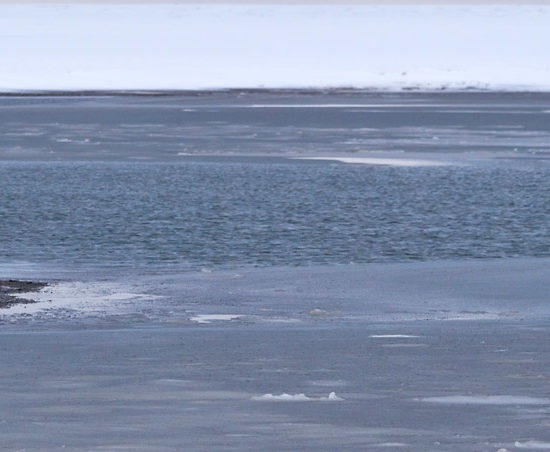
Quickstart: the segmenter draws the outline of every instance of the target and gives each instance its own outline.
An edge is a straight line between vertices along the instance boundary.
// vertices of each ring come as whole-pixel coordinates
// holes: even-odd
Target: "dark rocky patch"
[[[32,292],[36,292],[48,285],[47,283],[41,282],[11,280],[0,280],[0,308],[5,308],[15,304],[21,303],[26,304],[35,302],[33,300],[29,300],[17,297],[17,294]]]

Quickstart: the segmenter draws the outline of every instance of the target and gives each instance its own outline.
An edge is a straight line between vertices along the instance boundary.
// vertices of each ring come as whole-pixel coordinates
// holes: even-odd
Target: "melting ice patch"
[[[96,282],[92,283],[82,282],[61,282],[46,287],[38,292],[15,294],[19,298],[35,301],[34,303],[13,305],[0,312],[5,315],[36,314],[43,311],[67,309],[84,312],[99,312],[116,314],[135,310],[136,301],[152,301],[163,297],[157,295],[133,292],[131,287],[117,283],[107,282]]]
[[[274,395],[270,393],[259,396],[252,397],[251,401],[252,400],[257,401],[264,401],[287,402],[295,402],[318,401],[340,401],[345,400],[337,396],[335,392],[331,392],[327,397],[309,397],[302,393],[296,394],[291,394],[283,393],[279,395]]]
[[[344,163],[352,164],[383,165],[403,167],[414,167],[437,166],[445,166],[450,165],[450,163],[441,161],[420,159],[385,158],[369,157],[340,157],[337,156],[333,157],[296,157],[296,159],[307,160],[317,160],[336,161]]]
[[[469,404],[474,405],[550,405],[550,399],[546,398],[540,398],[524,396],[500,395],[494,395],[490,396],[484,395],[455,395],[451,396],[430,397],[419,399],[419,400],[430,403],[453,404],[465,405]]]

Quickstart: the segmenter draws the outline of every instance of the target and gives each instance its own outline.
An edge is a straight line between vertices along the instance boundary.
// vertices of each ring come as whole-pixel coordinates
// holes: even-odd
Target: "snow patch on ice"
[[[525,396],[499,395],[488,396],[486,395],[456,395],[452,396],[429,397],[420,399],[418,399],[424,402],[434,403],[466,405],[468,404],[475,405],[550,405],[550,399],[546,398],[540,398]]]
[[[36,301],[34,303],[22,304],[15,304],[1,311],[2,315],[36,314],[48,310],[67,309],[84,312],[90,312],[121,313],[132,309],[138,301],[151,301],[164,297],[151,294],[131,292],[132,288],[118,283],[102,282],[89,283],[85,282],[62,282],[47,286],[38,292],[15,294],[19,298]]]
[[[365,157],[336,157],[296,157],[296,159],[307,160],[336,161],[344,163],[353,164],[376,165],[380,165],[404,167],[415,167],[438,166],[447,166],[451,163],[441,161],[418,159],[385,158]]]
[[[310,310],[308,314],[311,316],[316,317],[320,317],[329,315],[329,313],[328,311],[323,309],[316,308],[311,310]]]
[[[241,315],[233,314],[208,314],[206,315],[197,315],[190,318],[191,321],[202,324],[206,324],[210,323],[214,321],[227,321],[236,320],[242,317]]]
[[[283,393],[279,395],[274,395],[270,393],[259,396],[252,397],[252,400],[257,401],[264,401],[287,402],[294,402],[317,401],[340,401],[345,400],[337,396],[335,392],[331,392],[327,397],[309,397],[302,393],[296,394],[291,394]]]

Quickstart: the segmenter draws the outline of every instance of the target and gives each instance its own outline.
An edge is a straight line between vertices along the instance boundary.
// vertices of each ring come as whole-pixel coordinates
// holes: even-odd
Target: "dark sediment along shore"
[[[32,300],[20,298],[17,295],[19,294],[38,291],[47,285],[47,283],[41,282],[24,281],[14,280],[0,280],[0,308],[5,308],[17,303],[31,303],[35,302]]]

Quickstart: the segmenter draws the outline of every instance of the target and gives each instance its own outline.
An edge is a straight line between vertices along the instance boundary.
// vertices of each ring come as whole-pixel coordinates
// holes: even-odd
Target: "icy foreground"
[[[485,88],[503,90],[545,90],[550,88],[550,26],[550,6],[377,6],[145,5],[31,5],[0,5],[0,91],[43,90],[142,90],[309,87],[348,87],[386,89]]]
[[[416,451],[445,452],[548,450],[550,444],[548,421],[550,381],[548,377],[550,343],[547,322],[509,321],[501,322],[418,322],[387,325],[362,324],[356,327],[287,328],[139,327],[134,323],[122,328],[1,328],[2,359],[0,411],[5,414],[0,426],[3,450],[53,451],[265,451]],[[423,337],[424,347],[398,347],[401,339],[371,340],[370,335],[390,334],[396,330]],[[391,340],[394,347],[384,347]]]

